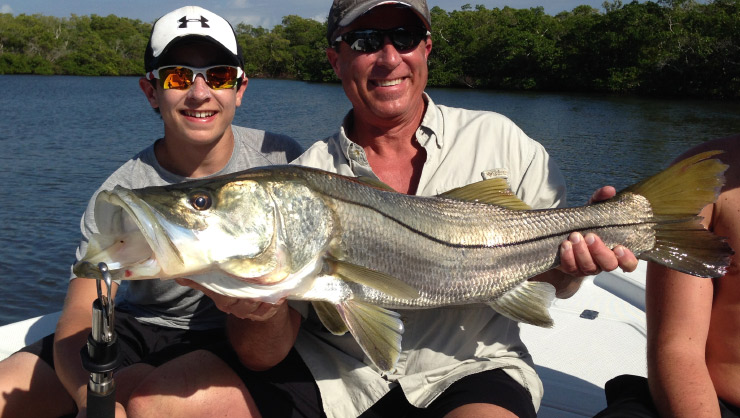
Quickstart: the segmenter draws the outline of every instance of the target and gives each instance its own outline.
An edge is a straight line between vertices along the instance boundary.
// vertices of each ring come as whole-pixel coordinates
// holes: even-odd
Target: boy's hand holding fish
[[[262,302],[258,300],[231,297],[220,294],[208,289],[194,281],[184,278],[174,279],[181,285],[190,287],[200,291],[213,300],[217,307],[224,312],[235,316],[241,319],[249,319],[255,321],[264,321],[273,317],[284,303],[285,299],[283,299],[274,304]]]

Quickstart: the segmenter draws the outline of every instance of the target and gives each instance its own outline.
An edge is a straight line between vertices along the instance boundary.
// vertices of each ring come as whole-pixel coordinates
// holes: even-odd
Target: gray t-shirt
[[[142,322],[168,327],[199,330],[220,327],[224,325],[224,314],[216,308],[212,301],[200,292],[188,287],[181,286],[171,280],[146,280],[125,282],[123,287],[118,291],[117,308],[130,313]],[[109,177],[93,195],[81,220],[82,239],[75,254],[79,261],[86,250],[89,237],[98,231],[94,215],[95,199],[100,190],[108,190],[117,185],[129,188],[138,188],[178,183],[191,179],[168,172],[156,161],[153,143],[125,163]],[[244,170],[253,167],[277,164],[285,164],[300,155],[302,148],[296,141],[288,137],[254,129],[232,126],[235,142],[234,151],[227,165],[213,176]]]

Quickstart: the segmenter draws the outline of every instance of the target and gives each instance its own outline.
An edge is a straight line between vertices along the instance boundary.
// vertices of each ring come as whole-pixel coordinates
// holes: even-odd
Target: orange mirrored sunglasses
[[[194,83],[197,76],[202,74],[207,85],[212,89],[229,89],[234,87],[242,76],[243,72],[241,68],[232,66],[219,65],[205,68],[197,68],[186,66],[169,66],[161,67],[150,72],[146,76],[147,80],[158,79],[163,89],[187,89]]]

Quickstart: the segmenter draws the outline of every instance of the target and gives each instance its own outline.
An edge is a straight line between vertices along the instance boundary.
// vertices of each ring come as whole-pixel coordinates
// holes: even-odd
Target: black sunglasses
[[[400,52],[407,51],[416,47],[423,40],[432,34],[424,28],[416,27],[399,27],[385,30],[377,29],[361,29],[348,32],[338,36],[335,40],[335,45],[342,41],[346,42],[352,50],[369,53],[377,51],[383,47],[386,35],[388,36],[396,50]]]

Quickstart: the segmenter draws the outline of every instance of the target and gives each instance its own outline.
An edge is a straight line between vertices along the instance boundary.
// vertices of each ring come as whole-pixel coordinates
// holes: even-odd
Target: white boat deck
[[[645,263],[641,262],[636,272],[628,274],[619,272],[603,273],[593,278],[586,279],[581,289],[571,299],[555,301],[550,311],[556,324],[553,329],[547,329],[521,324],[523,338],[535,361],[537,370],[544,383],[545,393],[538,416],[544,418],[564,418],[591,417],[606,406],[603,388],[606,381],[620,374],[646,375],[646,325],[644,311],[644,285]],[[0,359],[7,357],[18,349],[54,331],[59,312],[0,327]]]
[[[547,418],[591,417],[607,405],[603,389],[605,382],[620,374],[646,375],[646,323],[644,311],[644,283],[645,263],[641,262],[636,272],[628,274],[620,272],[605,273],[585,280],[581,289],[571,298],[564,300],[556,299],[550,311],[555,323],[552,330],[521,324],[522,337],[534,359],[537,371],[544,383],[545,391],[538,417]],[[611,293],[603,288],[613,289]]]
[[[10,324],[0,327],[0,360],[4,359],[15,352],[19,349],[49,334],[54,332],[61,311]]]

